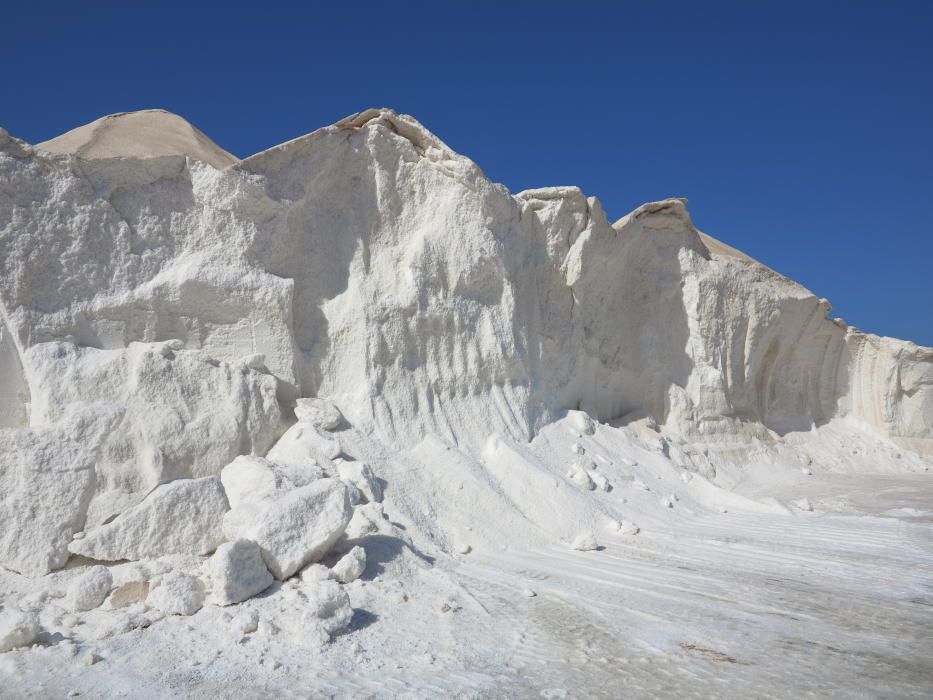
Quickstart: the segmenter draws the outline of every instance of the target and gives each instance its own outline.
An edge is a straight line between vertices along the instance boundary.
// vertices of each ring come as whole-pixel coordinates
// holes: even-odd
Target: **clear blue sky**
[[[237,156],[246,156],[370,106],[389,106],[415,116],[454,148],[474,159],[489,176],[515,191],[534,186],[573,184],[600,198],[612,219],[651,199],[685,195],[697,225],[830,299],[837,315],[865,330],[933,345],[933,2],[546,2],[349,2],[305,3],[91,2],[48,3],[11,0],[2,11],[0,126],[33,143],[110,113],[157,106],[179,113]]]

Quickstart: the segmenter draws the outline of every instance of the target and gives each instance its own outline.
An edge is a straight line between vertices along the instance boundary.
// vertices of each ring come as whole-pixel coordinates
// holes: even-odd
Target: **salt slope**
[[[143,147],[126,140],[137,114],[115,115],[104,122],[107,148],[84,148],[92,136],[55,139],[57,154],[0,134],[0,386],[5,426],[51,422],[95,375],[133,364],[134,343],[147,343],[146,357],[171,339],[171,354],[195,353],[209,368],[263,375],[234,390],[234,403],[262,406],[259,419],[215,430],[224,461],[203,453],[203,443],[161,430],[120,451],[119,477],[104,477],[89,511],[106,495],[105,503],[131,503],[161,477],[215,474],[233,453],[261,453],[286,427],[295,396],[330,396],[352,424],[402,448],[431,435],[479,456],[491,432],[525,441],[569,409],[581,408],[602,421],[649,415],[671,433],[726,451],[847,416],[927,456],[933,448],[933,351],[905,342],[870,336],[825,317],[830,306],[800,286],[695,230],[682,199],[651,203],[610,225],[598,201],[569,186],[510,194],[412,119],[388,110],[369,110],[221,169],[202,138],[177,140],[178,118],[161,115]],[[147,391],[140,382],[111,392],[129,422],[141,418],[131,396]],[[152,459],[169,445],[172,459],[167,471]],[[181,417],[191,410],[185,390],[167,402],[182,401]],[[152,147],[165,126],[172,148]],[[159,374],[123,374],[158,385]]]

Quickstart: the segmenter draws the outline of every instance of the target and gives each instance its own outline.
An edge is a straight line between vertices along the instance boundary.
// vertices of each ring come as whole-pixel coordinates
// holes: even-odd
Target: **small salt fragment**
[[[326,642],[333,635],[349,626],[353,613],[349,598],[344,588],[335,581],[322,581],[304,590],[309,600],[309,606],[302,619],[304,625],[312,634],[316,630],[320,632],[322,640]]]
[[[367,561],[365,550],[360,546],[355,546],[337,562],[331,570],[332,577],[339,582],[345,584],[351,583],[359,578],[365,570]]]
[[[222,544],[210,559],[209,566],[213,587],[212,600],[219,605],[229,605],[242,602],[258,594],[270,586],[274,580],[263,561],[260,547],[253,541],[242,539]]]
[[[99,607],[104,601],[112,588],[112,576],[108,569],[101,565],[96,565],[79,576],[69,585],[66,595],[66,603],[71,610],[77,612],[87,611]]]
[[[278,627],[272,622],[265,620],[260,620],[260,621],[257,627],[257,632],[263,636],[276,636],[279,632]]]
[[[341,412],[331,401],[319,398],[299,398],[296,403],[295,412],[296,417],[300,423],[306,423],[326,431],[332,431],[341,427],[344,423],[344,418]]]
[[[19,611],[7,608],[0,612],[0,653],[20,647],[28,646],[34,643],[38,637],[41,630],[39,619],[35,613]]]
[[[584,435],[593,435],[595,432],[595,424],[588,414],[582,411],[573,410],[568,412],[567,417],[569,425],[578,432]]]
[[[157,586],[152,589],[147,598],[147,603],[168,615],[176,615],[189,616],[201,609],[206,595],[203,583],[195,576],[179,571],[171,571],[160,579]]]
[[[571,545],[571,549],[579,551],[593,551],[598,549],[598,545],[595,536],[591,533],[583,533],[575,538]]]
[[[320,563],[313,563],[302,569],[299,575],[300,580],[304,583],[311,583],[328,580],[334,578],[334,574],[332,570]]]
[[[231,622],[231,627],[235,634],[240,636],[251,634],[257,631],[260,622],[258,610],[253,609],[246,609],[234,616]]]
[[[367,463],[354,461],[338,463],[338,473],[341,480],[355,487],[367,502],[380,502],[384,498],[381,485],[375,476],[371,468]]]
[[[567,473],[567,478],[574,482],[576,485],[585,490],[591,491],[596,489],[596,485],[590,475],[586,470],[576,466],[572,466]]]

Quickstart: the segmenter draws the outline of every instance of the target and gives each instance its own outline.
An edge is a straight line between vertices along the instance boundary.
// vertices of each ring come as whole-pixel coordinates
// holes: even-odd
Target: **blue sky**
[[[685,195],[696,225],[830,299],[836,314],[862,329],[933,346],[933,2],[504,2],[356,2],[350,3],[68,3],[6,3],[0,52],[0,127],[35,143],[108,113],[158,106],[179,113],[232,153],[243,157],[370,106],[390,106],[413,116],[511,190],[571,183],[600,198],[612,219],[649,200]]]

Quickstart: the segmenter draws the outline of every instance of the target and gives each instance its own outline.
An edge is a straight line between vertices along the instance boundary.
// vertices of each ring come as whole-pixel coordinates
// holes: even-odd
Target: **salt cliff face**
[[[174,114],[155,112],[114,115],[34,148],[0,131],[0,427],[17,433],[56,425],[77,408],[108,405],[120,415],[99,442],[90,499],[72,520],[103,521],[167,479],[211,476],[238,454],[263,455],[288,426],[298,396],[328,396],[350,422],[399,447],[432,435],[476,454],[494,431],[522,441],[572,408],[604,421],[648,415],[675,433],[712,444],[778,436],[847,416],[921,454],[933,454],[933,349],[864,334],[827,318],[828,302],[696,229],[681,199],[647,204],[611,225],[597,200],[570,186],[511,194],[413,120],[388,110],[370,110],[238,162]],[[3,471],[18,469],[16,459],[4,455]]]

